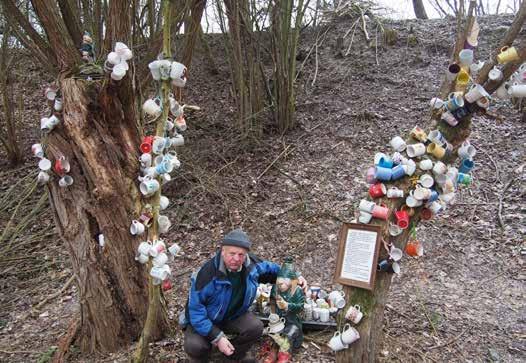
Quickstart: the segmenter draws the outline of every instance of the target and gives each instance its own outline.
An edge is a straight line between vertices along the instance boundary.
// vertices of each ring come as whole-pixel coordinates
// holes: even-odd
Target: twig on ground
[[[466,333],[468,329],[463,330],[460,334],[448,341],[442,344],[436,345],[425,349],[429,351],[430,350],[444,347],[449,345],[457,341],[460,337]]]
[[[352,29],[353,32],[352,33],[350,42],[348,47],[344,55],[344,56],[348,56],[348,55],[350,52],[353,42],[356,30],[356,29],[359,19],[357,19],[354,23],[350,30],[349,31]],[[345,37],[347,34],[343,37],[345,38]]]
[[[289,149],[292,145],[290,144],[270,163],[267,167],[256,179],[258,180],[274,165]]]
[[[39,310],[51,300],[61,295],[71,284],[74,281],[75,275],[72,275],[60,290],[55,293],[50,295],[40,302],[34,309]]]
[[[318,50],[318,39],[316,39],[315,44],[315,69],[311,86],[315,86],[314,85],[316,81],[319,67]]]
[[[508,182],[502,191],[499,197],[499,203],[497,217],[498,215],[498,222],[501,228],[504,228],[504,223],[502,215],[503,203],[504,195],[506,192],[511,186],[515,180],[515,177]]]
[[[387,337],[398,344],[399,344],[411,350],[417,354],[422,358],[425,363],[426,359],[436,363],[438,362],[432,358],[428,357],[425,353],[417,349],[410,345],[406,344],[403,342],[399,340],[396,340],[388,334],[386,334]]]
[[[494,182],[500,181],[499,170],[498,166],[494,160],[484,149],[480,149],[490,161],[491,161],[495,168],[495,173],[496,173]]]
[[[40,354],[40,352],[34,351],[19,350],[9,351],[0,349],[0,353],[9,354]]]

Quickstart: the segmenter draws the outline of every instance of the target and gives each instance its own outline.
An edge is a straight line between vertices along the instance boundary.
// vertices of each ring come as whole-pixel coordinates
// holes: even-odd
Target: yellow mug
[[[442,159],[445,155],[446,151],[443,147],[433,142],[434,143],[430,143],[427,147],[427,153],[431,154],[432,155],[438,159]]]
[[[497,56],[497,60],[499,64],[507,63],[508,62],[515,61],[519,59],[519,56],[517,51],[515,47],[510,47],[506,46],[502,48],[501,48],[500,52]]]
[[[469,73],[462,69],[457,76],[456,80],[456,84],[460,86],[466,86],[468,83],[470,79]]]

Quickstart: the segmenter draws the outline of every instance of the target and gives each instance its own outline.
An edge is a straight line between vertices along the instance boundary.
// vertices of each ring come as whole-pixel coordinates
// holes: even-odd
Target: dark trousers
[[[253,344],[261,337],[263,329],[263,323],[251,313],[247,312],[235,320],[227,321],[217,326],[226,334],[236,334],[235,338],[229,339],[235,349],[234,354],[228,357],[229,359],[236,360],[242,359]],[[190,324],[186,328],[184,336],[184,350],[193,361],[198,361],[207,362],[212,346],[207,337],[203,337],[196,332]]]

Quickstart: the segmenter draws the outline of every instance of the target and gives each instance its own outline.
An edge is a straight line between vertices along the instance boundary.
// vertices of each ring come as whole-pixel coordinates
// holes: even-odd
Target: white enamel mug
[[[158,267],[162,267],[163,266],[168,262],[168,258],[167,254],[163,252],[164,253],[159,253],[152,261],[154,266]]]
[[[362,199],[359,204],[359,208],[360,210],[368,213],[372,213],[372,211],[375,205],[375,203],[364,199]]]
[[[349,320],[355,324],[358,324],[361,320],[363,316],[363,314],[359,305],[355,305],[349,307],[345,315],[345,319]]]
[[[424,160],[420,161],[418,165],[420,169],[425,171],[430,170],[433,168],[433,161],[429,159],[422,159]]]
[[[72,185],[74,181],[72,177],[68,175],[64,175],[59,181],[58,183],[60,187],[64,188]]]

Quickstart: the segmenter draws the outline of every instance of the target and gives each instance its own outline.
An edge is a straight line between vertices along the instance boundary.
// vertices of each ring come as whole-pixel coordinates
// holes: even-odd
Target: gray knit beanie
[[[249,239],[248,235],[243,230],[239,229],[235,229],[226,235],[221,243],[221,245],[237,246],[249,250],[251,246],[251,242]]]

